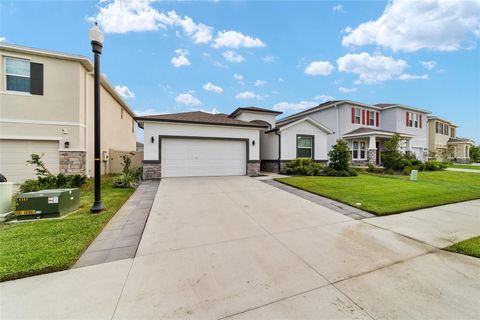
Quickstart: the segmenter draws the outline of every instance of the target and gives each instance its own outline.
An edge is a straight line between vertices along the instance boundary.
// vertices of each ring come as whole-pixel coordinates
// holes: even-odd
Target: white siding
[[[315,153],[314,160],[327,160],[327,133],[316,126],[307,121],[304,121],[281,131],[281,160],[292,160],[296,158],[297,135],[302,135],[302,134],[314,136],[314,149]]]

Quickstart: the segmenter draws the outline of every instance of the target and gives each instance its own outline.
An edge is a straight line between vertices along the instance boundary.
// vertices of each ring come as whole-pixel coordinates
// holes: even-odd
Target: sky
[[[39,48],[78,54],[93,58],[87,30],[97,21],[105,36],[101,67],[110,82],[138,115],[167,113],[197,110],[228,113],[241,106],[256,106],[283,111],[285,116],[333,99],[346,99],[366,103],[397,103],[425,109],[460,126],[456,135],[480,141],[480,0],[368,1],[151,1],[147,0],[55,1],[8,1],[0,0],[0,41]],[[139,130],[139,140],[143,133]]]

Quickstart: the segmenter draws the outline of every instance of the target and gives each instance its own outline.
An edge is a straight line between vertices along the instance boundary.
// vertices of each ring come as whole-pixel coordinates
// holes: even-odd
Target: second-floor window
[[[369,113],[369,120],[368,118],[369,122],[368,125],[371,126],[375,126],[375,112],[373,111],[368,111]]]
[[[354,113],[354,123],[356,124],[360,124],[361,122],[361,109],[359,108],[354,108],[355,112]]]
[[[436,134],[443,134],[443,124],[437,121],[436,124]]]
[[[351,112],[351,123],[354,124],[365,125],[370,126],[374,126],[378,127],[379,125],[379,113],[375,111],[372,111],[365,109],[354,107],[352,107]]]
[[[418,128],[422,128],[422,115],[418,113],[412,112],[406,112],[406,125],[407,127]]]
[[[21,59],[5,57],[6,91],[12,91],[23,92],[30,93],[30,61],[25,59]]]

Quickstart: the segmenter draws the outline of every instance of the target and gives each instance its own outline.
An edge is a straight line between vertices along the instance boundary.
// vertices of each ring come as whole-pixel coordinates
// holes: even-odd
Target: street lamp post
[[[101,200],[101,166],[100,168],[101,160],[101,149],[100,140],[101,136],[100,109],[100,55],[102,51],[104,36],[95,22],[95,26],[89,30],[89,35],[94,55],[94,202],[90,212],[97,213],[105,209]]]

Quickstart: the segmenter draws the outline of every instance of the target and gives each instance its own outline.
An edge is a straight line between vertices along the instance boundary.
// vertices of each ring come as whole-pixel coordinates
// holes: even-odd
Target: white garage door
[[[211,176],[246,175],[246,141],[226,140],[192,139],[173,139],[163,138],[161,149],[161,168],[163,177]]]
[[[31,159],[30,155],[33,153],[40,154],[38,155],[44,154],[42,160],[45,164],[48,170],[55,174],[59,172],[59,141],[40,141],[18,140],[8,140],[2,139],[0,142],[0,172],[6,177],[9,182],[20,183],[28,179],[31,179],[35,177],[34,166],[26,163],[26,161]]]

